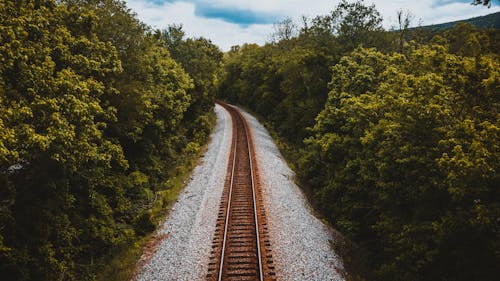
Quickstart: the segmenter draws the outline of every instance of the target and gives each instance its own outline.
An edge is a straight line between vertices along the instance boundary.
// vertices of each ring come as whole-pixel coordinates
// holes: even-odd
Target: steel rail
[[[257,207],[255,187],[254,178],[254,172],[253,168],[249,129],[245,120],[241,113],[234,107],[229,105],[236,114],[241,120],[244,128],[244,133],[246,136],[246,140],[248,152],[250,168],[250,172],[252,191],[253,204],[255,225],[258,266],[259,276],[259,280],[262,281],[264,280],[262,262],[260,242],[258,211]],[[226,218],[225,222],[223,240],[222,246],[221,257],[219,268],[219,273],[218,280],[222,281],[224,259],[227,237],[227,233],[229,221],[229,216],[231,212],[231,206],[232,192],[234,181],[234,175],[235,171],[237,150],[236,149],[238,141],[238,131],[236,130],[236,136],[235,140],[233,160],[230,185],[228,198]]]
[[[237,110],[236,110],[238,115],[242,118],[244,127],[245,128],[245,132],[247,135],[247,144],[249,157],[250,167],[251,180],[252,186],[252,190],[254,210],[255,223],[257,244],[257,253],[259,273],[259,280],[262,281],[264,280],[263,276],[263,272],[261,254],[260,244],[259,229],[259,225],[257,211],[256,197],[255,194],[254,176],[252,160],[252,156],[250,142],[250,134],[248,134],[249,128],[248,130],[247,124],[244,120],[244,119],[241,113]]]
[[[219,275],[218,280],[220,281],[222,280],[222,276],[224,257],[227,237],[227,233],[229,221],[230,209],[231,205],[232,191],[233,187],[236,162],[236,155],[237,155],[236,151],[238,139],[238,130],[236,130],[235,135],[234,149],[232,166],[231,177],[229,192],[227,206],[227,211],[225,223],[223,241],[221,255],[221,259],[219,269]]]

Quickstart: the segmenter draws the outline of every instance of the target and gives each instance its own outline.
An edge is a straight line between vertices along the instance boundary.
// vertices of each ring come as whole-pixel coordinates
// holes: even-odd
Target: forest
[[[330,13],[296,22],[288,18],[276,23],[272,39],[264,45],[244,44],[224,53],[207,38],[188,38],[179,24],[158,31],[139,21],[121,0],[39,0],[35,1],[0,1],[0,188],[0,274],[2,280],[108,280],[101,273],[124,249],[137,248],[154,230],[169,204],[169,199],[203,149],[215,124],[214,103],[216,98],[243,106],[264,122],[297,175],[297,180],[323,218],[346,238],[341,253],[349,273],[348,280],[417,280],[495,280],[500,274],[500,194],[498,186],[500,181],[500,30],[484,29],[463,22],[447,29],[410,28],[412,18],[401,10],[397,15],[399,25],[392,30],[383,30],[381,13],[365,2],[341,1]],[[489,6],[490,1],[472,1]]]
[[[305,18],[298,24],[287,18],[275,25],[274,41],[263,46],[249,44],[234,48],[226,54],[219,93],[225,99],[244,106],[259,116],[275,134],[281,149],[296,172],[298,180],[324,218],[351,242],[343,261],[349,266],[349,260],[357,259],[352,280],[494,280],[499,276],[500,244],[499,220],[500,216],[499,172],[500,162],[500,86],[499,29],[479,29],[469,24],[461,23],[450,29],[438,30],[420,28],[408,29],[410,18],[403,12],[398,12],[399,26],[392,31],[384,31],[381,25],[382,19],[375,7],[362,1],[352,2],[342,1],[330,14],[309,19]]]
[[[117,249],[131,245],[155,229],[155,208],[165,207],[164,194],[173,188],[173,181],[198,153],[206,141],[214,123],[213,105],[216,92],[214,76],[222,60],[222,52],[206,38],[186,39],[181,26],[172,26],[166,30],[153,30],[140,22],[122,1],[108,0],[42,0],[38,1],[0,1],[0,160],[0,274],[2,280],[95,280],[97,274]]]

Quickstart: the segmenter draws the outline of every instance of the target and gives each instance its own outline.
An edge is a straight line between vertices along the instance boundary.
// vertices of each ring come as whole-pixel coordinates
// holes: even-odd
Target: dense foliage
[[[500,210],[497,186],[499,179],[498,170],[500,151],[499,141],[498,96],[500,77],[498,70],[499,62],[488,57],[466,58],[450,54],[440,44],[422,47],[408,53],[406,57],[400,54],[385,55],[372,49],[358,49],[334,67],[330,93],[325,107],[317,117],[312,136],[306,140],[307,154],[301,159],[300,172],[306,180],[318,188],[315,195],[324,214],[342,231],[376,254],[377,258],[370,261],[380,280],[487,280],[498,274],[495,252],[499,245],[495,231]],[[464,268],[458,275],[457,266]]]
[[[114,248],[129,242],[154,229],[149,212],[158,191],[169,188],[168,178],[176,174],[176,168],[205,142],[213,122],[211,116],[215,91],[209,85],[221,58],[221,52],[208,41],[200,39],[205,45],[183,47],[183,52],[198,52],[191,57],[206,56],[205,61],[197,65],[198,69],[189,69],[172,57],[165,41],[136,19],[123,2],[115,0],[42,0],[38,1],[0,1],[0,138],[0,275],[3,280],[92,280],[96,264]]]
[[[414,30],[380,31],[380,17],[374,8],[361,3],[342,2],[332,14],[305,21],[295,37],[285,37],[261,47],[254,45],[235,47],[227,54],[220,94],[226,99],[246,106],[262,117],[287,143],[300,180],[309,190],[313,202],[332,224],[361,248],[368,270],[364,277],[369,280],[493,280],[500,274],[498,264],[500,251],[498,221],[500,217],[499,177],[500,159],[500,70],[498,48],[489,47],[498,44],[498,30],[480,30],[464,23],[444,31]],[[277,30],[288,30],[288,25]]]
[[[181,26],[171,25],[165,30],[156,32],[155,36],[162,40],[169,51],[172,58],[183,67],[193,80],[194,86],[189,92],[193,98],[186,114],[193,121],[190,126],[195,126],[191,132],[193,138],[204,138],[208,133],[210,128],[209,121],[209,113],[213,107],[217,90],[216,84],[222,61],[223,53],[210,41],[204,38],[185,38],[185,34]]]

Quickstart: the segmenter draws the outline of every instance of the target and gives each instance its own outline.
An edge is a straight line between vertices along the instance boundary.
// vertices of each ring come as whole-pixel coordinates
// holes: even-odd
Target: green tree
[[[363,45],[366,47],[377,46],[378,43],[376,34],[380,33],[383,30],[381,25],[382,19],[374,4],[370,6],[366,6],[363,0],[351,3],[344,0],[342,0],[331,14],[332,25],[334,33],[338,36],[340,43],[346,46],[346,48],[351,50],[359,45]]]
[[[120,72],[121,68],[116,52],[112,45],[101,42],[91,32],[75,36],[66,25],[80,26],[84,30],[89,30],[91,25],[87,20],[93,16],[85,11],[76,11],[49,1],[33,3],[21,3],[13,1],[4,1],[0,7],[3,44],[0,51],[1,61],[2,111],[6,111],[3,135],[10,136],[17,141],[9,145],[1,166],[3,181],[8,190],[2,190],[8,200],[8,215],[3,217],[2,230],[3,241],[8,250],[1,255],[3,277],[16,280],[74,278],[75,258],[82,251],[75,243],[82,233],[78,223],[79,192],[84,190],[90,194],[96,191],[109,174],[103,172],[111,168],[123,171],[127,166],[121,147],[102,135],[107,122],[114,118],[113,109],[101,106],[100,99],[111,85],[105,79]],[[94,208],[88,215],[97,216],[104,221],[109,220],[109,215]],[[108,237],[101,236],[104,240],[116,237],[112,232]]]
[[[171,25],[166,30],[160,31],[156,31],[156,36],[163,40],[172,57],[190,76],[194,83],[194,87],[189,92],[192,99],[191,104],[185,115],[185,122],[188,126],[187,131],[187,135],[197,141],[202,141],[207,139],[211,128],[210,120],[217,91],[217,78],[222,64],[223,54],[220,49],[209,40],[202,38],[185,38],[185,34],[181,25]]]
[[[498,247],[494,222],[500,210],[494,198],[499,197],[493,183],[497,181],[499,147],[494,144],[498,139],[498,117],[493,108],[499,105],[494,93],[498,90],[498,60],[490,57],[464,58],[449,54],[443,46],[434,45],[413,50],[407,57],[398,54],[386,55],[374,50],[358,49],[335,66],[328,100],[323,111],[318,116],[313,130],[314,136],[306,140],[307,147],[299,169],[302,178],[315,188],[315,199],[322,210],[336,226],[366,250],[376,280],[489,280],[498,274],[495,263]],[[456,267],[464,268],[458,274]]]
[[[4,280],[81,280],[92,279],[97,264],[114,249],[129,242],[146,233],[142,227],[151,225],[148,209],[151,205],[150,194],[166,187],[165,180],[174,173],[176,164],[184,159],[189,150],[203,141],[184,135],[188,123],[192,130],[207,131],[211,122],[193,126],[186,115],[195,98],[192,92],[193,81],[180,65],[173,60],[163,42],[154,36],[145,25],[138,21],[122,1],[47,0],[43,1],[1,1],[0,6],[0,152],[0,272]]]

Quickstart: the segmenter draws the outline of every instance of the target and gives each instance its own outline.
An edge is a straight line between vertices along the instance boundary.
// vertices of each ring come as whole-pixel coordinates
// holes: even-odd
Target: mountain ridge
[[[454,27],[457,23],[468,23],[473,25],[479,28],[489,28],[500,29],[500,12],[496,12],[487,15],[461,20],[450,22],[443,23],[439,24],[429,25],[414,27],[413,29],[423,28],[428,29],[441,30],[450,28]]]

